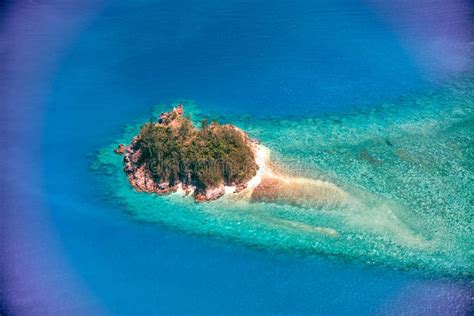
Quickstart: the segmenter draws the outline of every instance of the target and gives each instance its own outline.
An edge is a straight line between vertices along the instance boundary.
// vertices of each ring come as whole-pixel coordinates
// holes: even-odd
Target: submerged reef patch
[[[139,125],[128,127],[122,137],[109,146],[100,150],[92,166],[102,172],[103,189],[121,203],[139,220],[161,223],[187,232],[217,237],[247,245],[272,250],[324,254],[402,269],[416,269],[430,273],[470,278],[474,276],[474,78],[466,77],[434,91],[404,96],[395,102],[339,116],[284,119],[266,119],[233,116],[225,119],[257,138],[270,149],[273,161],[281,172],[297,179],[309,179],[316,188],[322,183],[335,186],[344,196],[344,204],[310,198],[315,191],[305,191],[297,188],[294,200],[264,199],[253,200],[227,195],[211,203],[199,204],[178,194],[158,196],[136,191],[131,187],[123,170],[122,158],[112,152],[118,142],[128,143],[138,130]],[[185,102],[185,106],[195,119],[203,118],[196,106]]]

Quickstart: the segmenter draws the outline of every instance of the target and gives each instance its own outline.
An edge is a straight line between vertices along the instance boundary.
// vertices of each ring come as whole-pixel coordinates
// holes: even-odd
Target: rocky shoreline
[[[203,187],[188,182],[178,181],[171,183],[168,181],[156,181],[156,177],[153,176],[148,166],[142,161],[142,147],[140,146],[141,136],[137,135],[132,140],[130,145],[119,144],[115,151],[118,155],[123,155],[124,169],[130,183],[136,190],[144,192],[162,195],[178,192],[185,196],[193,196],[196,202],[203,202],[215,200],[227,193],[239,193],[247,188],[248,184],[251,180],[233,183],[224,186],[224,182],[220,182],[218,185]],[[179,105],[170,112],[161,114],[160,118],[156,124],[166,126],[172,126],[178,117],[182,117],[184,112],[183,106]],[[255,159],[257,155],[258,147],[258,141],[249,137],[245,132],[235,127],[232,128],[241,133],[247,144],[250,147]],[[173,115],[174,119],[169,120]]]

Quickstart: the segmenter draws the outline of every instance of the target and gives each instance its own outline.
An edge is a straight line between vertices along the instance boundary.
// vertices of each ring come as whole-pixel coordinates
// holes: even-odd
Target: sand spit
[[[249,181],[247,188],[239,194],[253,201],[272,201],[282,203],[287,203],[299,206],[311,206],[330,203],[344,203],[349,201],[349,194],[332,183],[320,180],[301,177],[297,177],[285,174],[272,164],[270,157],[270,150],[265,146],[258,144],[255,148],[256,162],[258,166],[257,174]]]

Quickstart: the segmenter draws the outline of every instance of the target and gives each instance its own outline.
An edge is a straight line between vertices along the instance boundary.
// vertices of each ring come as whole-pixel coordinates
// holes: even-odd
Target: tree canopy
[[[194,127],[190,120],[181,115],[176,115],[174,111],[158,122],[151,122],[144,124],[141,128],[136,146],[139,146],[141,154],[138,164],[146,166],[155,180],[160,183],[166,182],[173,185],[181,182],[185,185],[194,185],[199,189],[204,189],[222,184],[227,185],[237,185],[249,180],[255,175],[257,168],[250,142],[245,133],[231,125],[222,125],[216,122],[203,121],[200,129]]]

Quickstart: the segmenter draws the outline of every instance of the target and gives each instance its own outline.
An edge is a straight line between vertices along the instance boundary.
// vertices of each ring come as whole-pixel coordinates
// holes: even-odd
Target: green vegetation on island
[[[164,194],[176,190],[180,184],[183,188],[195,188],[195,196],[197,200],[208,200],[217,198],[223,194],[225,186],[235,186],[239,188],[244,188],[247,182],[256,174],[257,166],[255,162],[255,141],[251,140],[242,130],[227,124],[223,125],[214,121],[210,123],[206,120],[202,122],[200,128],[193,126],[190,119],[183,115],[183,106],[178,106],[170,112],[162,113],[157,122],[151,121],[141,127],[139,135],[135,137],[131,145],[127,147],[121,145],[116,151],[124,154],[125,170],[128,174],[131,184],[139,190]]]

